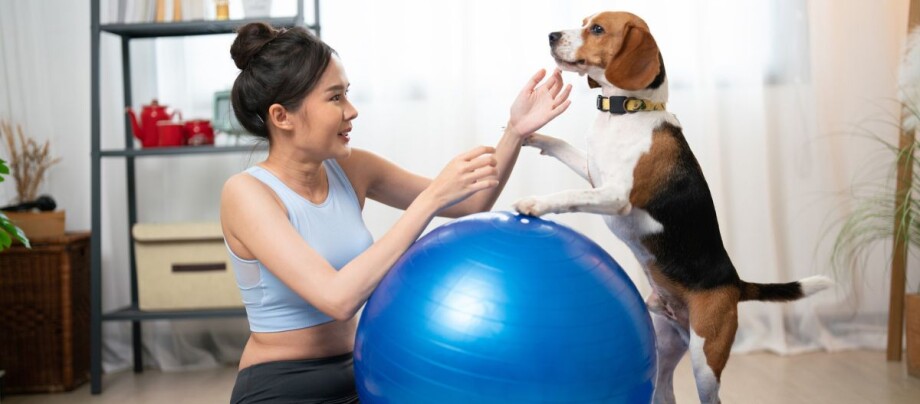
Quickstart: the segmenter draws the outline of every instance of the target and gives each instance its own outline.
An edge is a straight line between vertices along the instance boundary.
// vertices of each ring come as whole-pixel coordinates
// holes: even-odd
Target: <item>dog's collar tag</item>
[[[597,109],[604,112],[608,112],[614,114],[620,114],[633,113],[641,111],[661,111],[665,110],[665,103],[660,103],[632,97],[620,96],[615,96],[605,97],[598,94],[597,103]]]

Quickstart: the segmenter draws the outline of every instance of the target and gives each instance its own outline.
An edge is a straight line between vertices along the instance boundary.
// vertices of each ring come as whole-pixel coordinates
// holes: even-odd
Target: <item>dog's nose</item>
[[[555,43],[559,40],[562,35],[561,32],[553,32],[549,34],[549,40],[550,44],[554,44]]]

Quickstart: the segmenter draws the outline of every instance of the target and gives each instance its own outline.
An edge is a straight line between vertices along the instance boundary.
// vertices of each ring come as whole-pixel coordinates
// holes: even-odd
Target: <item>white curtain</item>
[[[858,139],[860,129],[894,140],[898,105],[894,100],[899,54],[906,30],[907,1],[860,2],[802,1],[605,1],[530,1],[524,2],[456,1],[369,1],[324,3],[324,38],[342,55],[360,113],[353,136],[356,147],[370,148],[419,172],[434,174],[450,156],[477,143],[495,143],[507,116],[507,108],[523,81],[539,67],[551,68],[546,36],[550,31],[578,27],[583,18],[601,10],[629,10],[647,20],[663,54],[672,89],[668,109],[677,115],[708,179],[715,200],[724,242],[742,278],[753,282],[785,282],[816,274],[834,275],[829,264],[834,222],[850,208],[845,194],[851,183],[879,153],[878,145]],[[741,305],[736,351],[767,350],[783,354],[822,349],[883,348],[887,315],[887,252],[882,248],[868,261],[877,265],[859,279],[841,275],[837,289],[791,304],[746,303]],[[585,186],[584,182],[559,163],[526,149],[495,209],[507,209],[522,196]],[[592,118],[595,90],[589,90],[580,76],[566,73],[564,77],[575,85],[570,110],[542,130],[581,146]],[[599,218],[585,214],[562,214],[549,217],[572,226],[604,246],[626,269],[644,295],[649,291],[648,283],[628,249],[612,236]],[[397,218],[398,212],[369,203],[365,218],[379,236]],[[918,285],[917,264],[912,262],[910,285]]]
[[[677,115],[710,183],[726,247],[743,279],[755,282],[784,282],[815,274],[828,274],[833,223],[851,208],[845,192],[866,166],[879,167],[877,146],[852,135],[863,129],[895,140],[897,67],[906,31],[907,1],[756,0],[630,1],[339,0],[322,2],[322,37],[339,52],[352,85],[351,96],[359,111],[353,134],[353,146],[370,149],[421,174],[435,175],[447,160],[474,145],[496,143],[514,95],[536,69],[553,67],[547,44],[548,32],[578,27],[584,17],[602,10],[632,10],[647,21],[661,48],[671,83],[669,110]],[[89,228],[89,2],[0,0],[0,117],[18,123],[38,140],[49,139],[63,162],[50,172],[45,188],[67,212],[69,230]],[[880,246],[864,276],[842,276],[836,289],[793,304],[742,303],[736,351],[768,350],[782,354],[863,347],[881,349],[885,342],[888,291],[887,246]],[[228,52],[233,35],[179,39],[138,40],[132,44],[135,107],[155,99],[182,110],[186,118],[210,118],[212,93],[229,88],[236,73]],[[260,155],[141,159],[137,166],[140,221],[217,220],[218,194],[224,179],[261,159]],[[166,370],[202,367],[236,360],[247,335],[244,319],[144,322],[144,340],[149,364]],[[105,215],[103,219],[104,305],[107,311],[127,304],[127,232],[122,161],[104,161]],[[517,198],[587,186],[560,163],[526,149],[495,209],[508,209]],[[120,43],[115,38],[103,36],[103,147],[122,147]],[[575,85],[570,110],[542,130],[581,146],[594,113],[593,96],[582,77],[565,73],[564,78]],[[622,264],[644,295],[649,285],[631,254],[606,228],[598,217],[585,214],[550,215],[600,243]],[[127,323],[105,324],[105,368],[109,371],[129,367],[130,341]],[[377,238],[398,218],[398,212],[369,201],[364,219]],[[276,16],[292,11],[293,2],[274,0]],[[916,259],[909,264],[910,286],[920,285]],[[0,204],[13,198],[11,186],[0,186]]]

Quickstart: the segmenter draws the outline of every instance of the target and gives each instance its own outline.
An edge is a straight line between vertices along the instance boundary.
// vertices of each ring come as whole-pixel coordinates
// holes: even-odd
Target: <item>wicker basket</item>
[[[0,253],[0,355],[0,369],[5,369],[4,394],[28,392],[53,392],[71,390],[89,379],[90,319],[90,248],[89,233],[72,233],[62,237],[32,240],[32,250],[19,245]]]

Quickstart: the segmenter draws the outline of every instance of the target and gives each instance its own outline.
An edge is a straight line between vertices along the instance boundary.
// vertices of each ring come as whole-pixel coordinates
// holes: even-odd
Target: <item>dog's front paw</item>
[[[564,144],[564,141],[550,136],[535,133],[525,138],[523,145],[540,149],[540,154],[545,155],[552,155],[553,151],[562,144]]]
[[[537,216],[541,216],[546,213],[548,213],[548,205],[534,197],[529,197],[517,201],[513,206],[516,211],[524,215]]]

